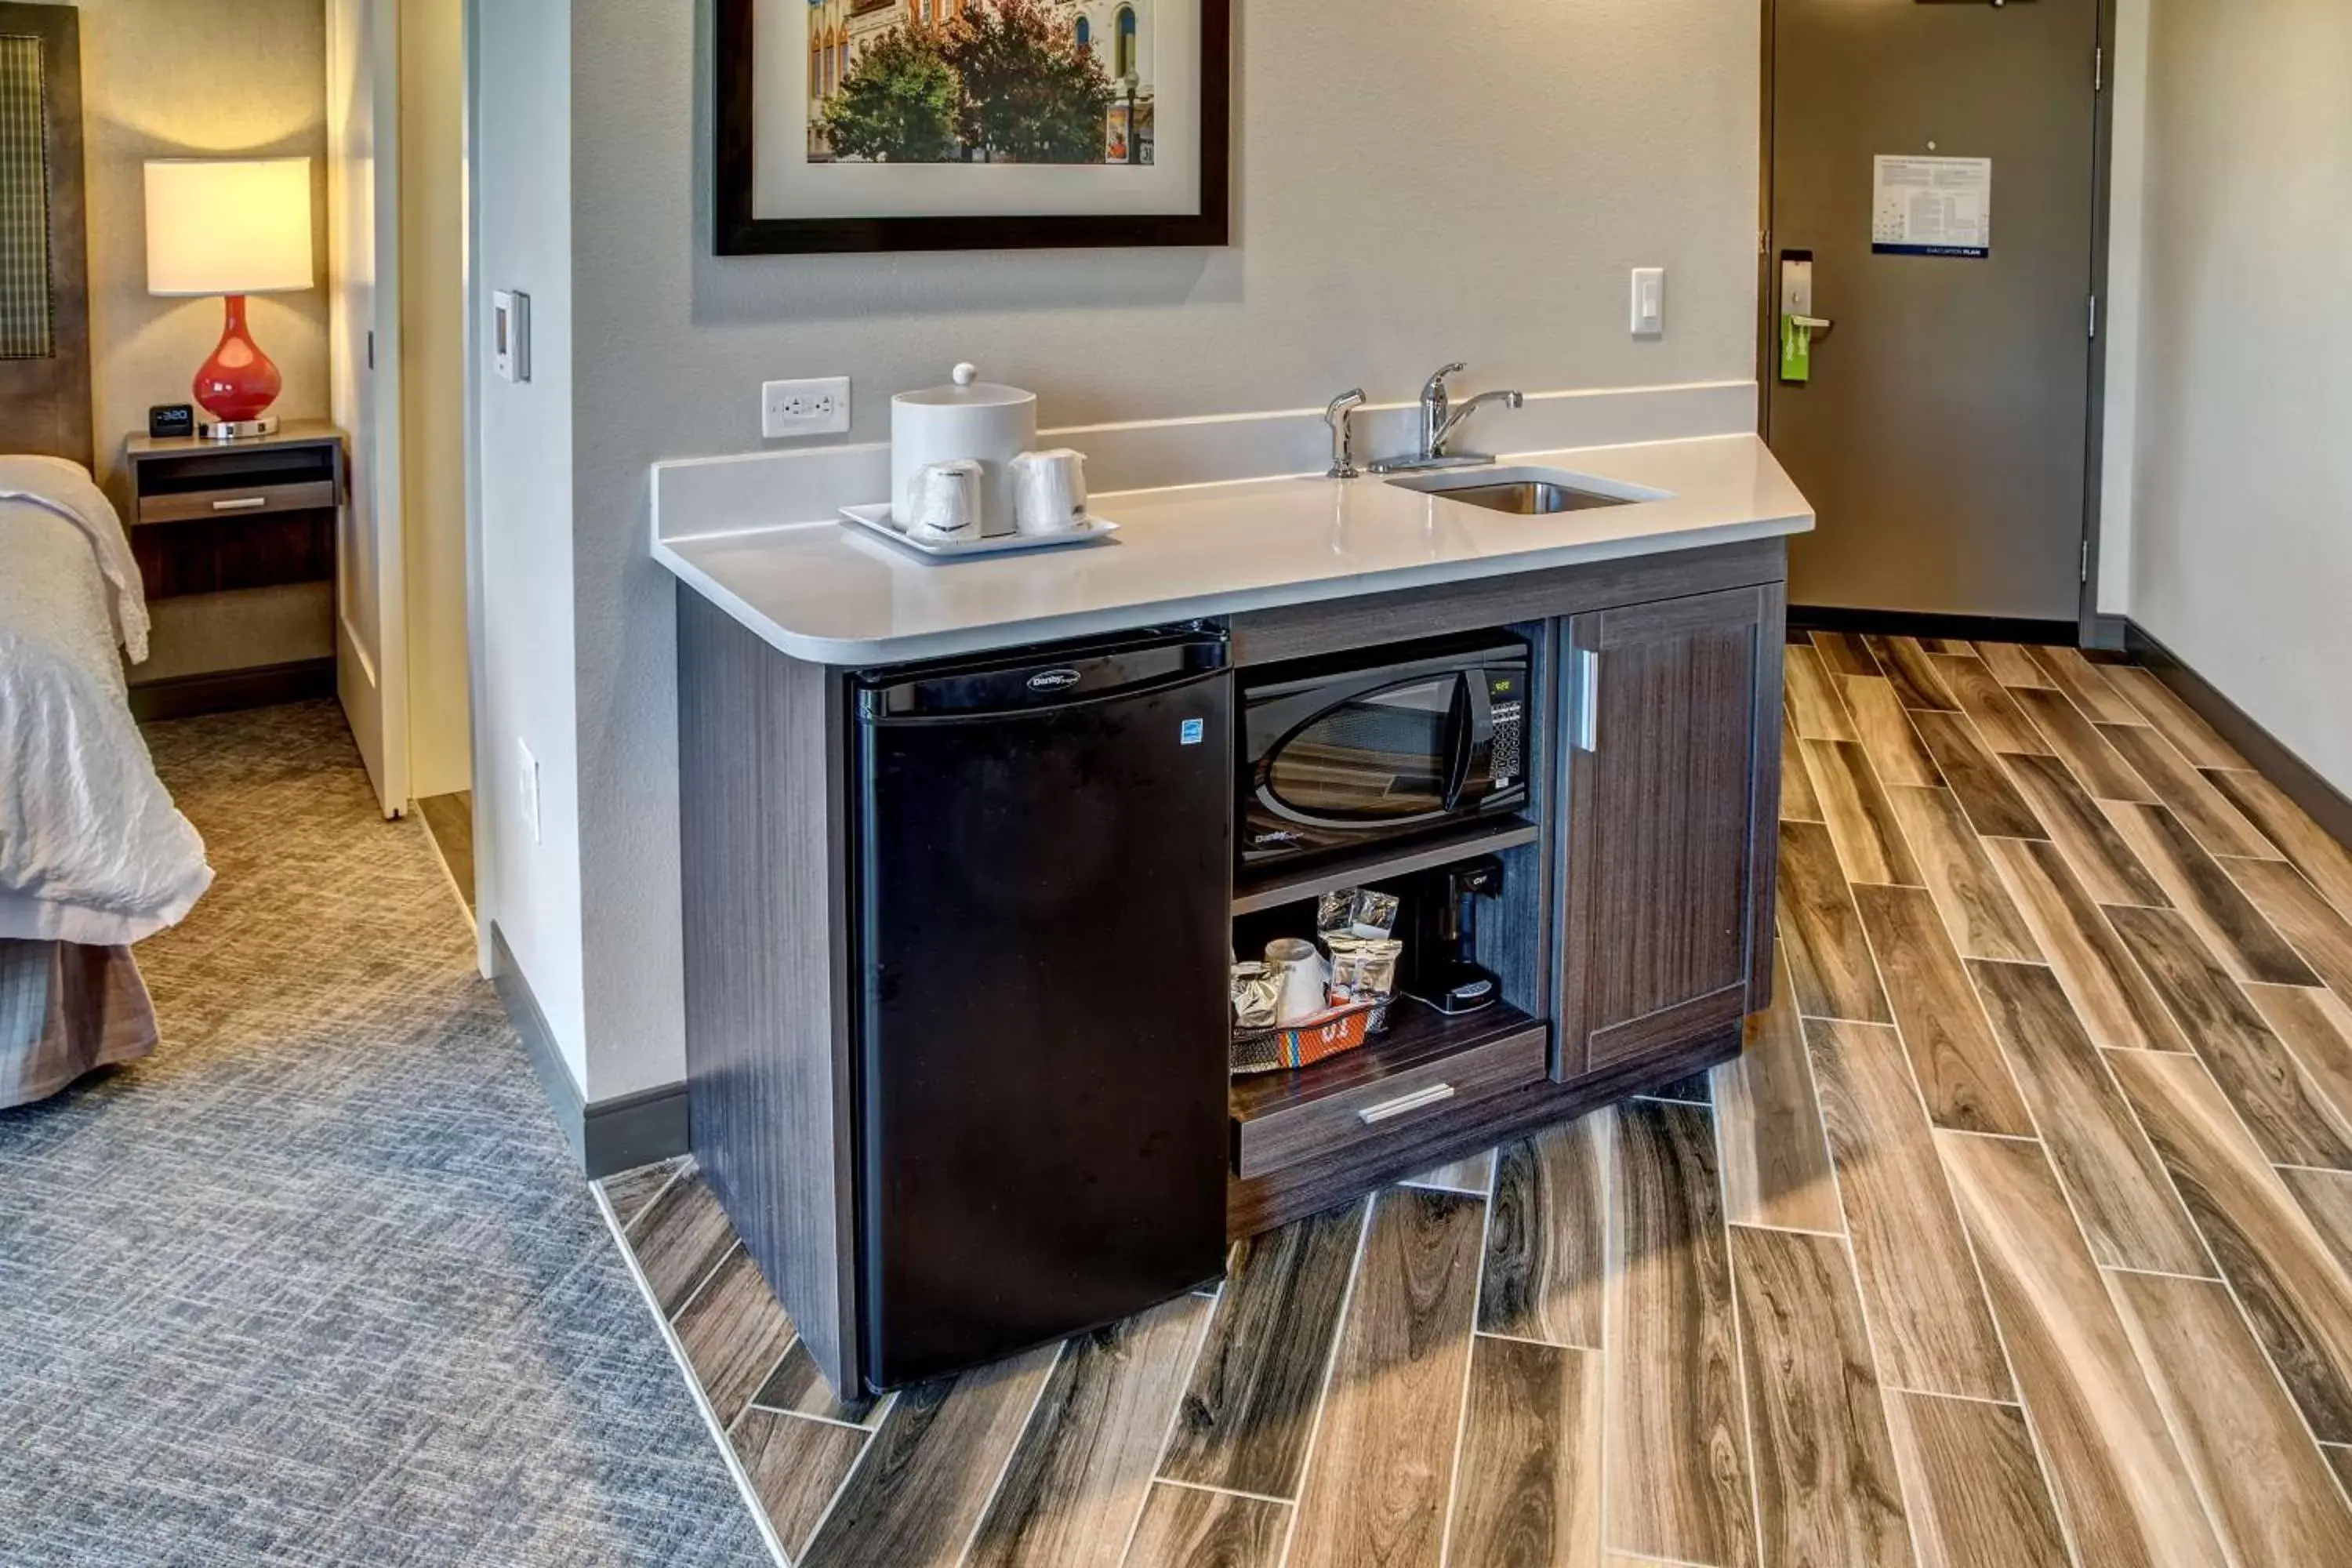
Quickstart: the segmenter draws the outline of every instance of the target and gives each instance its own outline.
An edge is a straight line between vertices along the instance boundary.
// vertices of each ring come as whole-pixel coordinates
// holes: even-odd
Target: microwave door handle
[[[1470,730],[1465,785],[1476,784],[1481,801],[1492,792],[1495,732],[1489,673],[1482,668],[1469,672],[1465,678],[1470,707]]]
[[[1464,795],[1469,784],[1475,759],[1477,721],[1473,710],[1474,683],[1467,675],[1456,676],[1454,694],[1449,709],[1448,738],[1448,777],[1444,795],[1445,811],[1452,813],[1460,811]]]

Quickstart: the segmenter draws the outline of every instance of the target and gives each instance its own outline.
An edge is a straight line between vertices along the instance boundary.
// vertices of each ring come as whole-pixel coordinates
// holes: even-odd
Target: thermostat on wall
[[[149,417],[149,435],[156,438],[190,437],[194,434],[194,413],[192,405],[182,404],[152,406]]]
[[[493,315],[492,349],[495,373],[502,379],[516,383],[528,383],[530,379],[530,296],[519,291],[498,290],[493,292]]]

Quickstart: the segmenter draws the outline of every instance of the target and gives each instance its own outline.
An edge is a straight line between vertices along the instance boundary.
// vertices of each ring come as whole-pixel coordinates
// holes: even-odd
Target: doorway
[[[2101,267],[2103,0],[1766,1],[1763,426],[1769,446],[1818,510],[1817,531],[1791,540],[1791,613],[1822,621],[1996,623],[2071,640],[2085,620],[2094,545],[2096,291]]]
[[[470,844],[472,821],[466,459],[466,0],[328,0],[334,414],[352,439],[353,479],[342,522],[337,605],[341,700],[385,816],[420,815],[467,907],[473,903]]]

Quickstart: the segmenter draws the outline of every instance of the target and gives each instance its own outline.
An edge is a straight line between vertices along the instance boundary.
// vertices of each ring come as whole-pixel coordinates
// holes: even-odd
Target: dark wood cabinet
[[[1777,721],[1785,605],[1782,585],[1769,584],[1579,615],[1567,620],[1562,663],[1565,778],[1559,1078],[1570,1080],[1673,1051],[1707,1029],[1733,1024],[1769,1001],[1772,870],[1777,801]]]
[[[1542,711],[1531,775],[1549,782],[1519,821],[1482,821],[1448,837],[1390,843],[1235,889],[1208,885],[1250,929],[1237,949],[1312,931],[1315,896],[1330,887],[1379,885],[1475,856],[1500,858],[1503,891],[1483,909],[1478,952],[1501,982],[1501,1005],[1452,1019],[1403,999],[1374,1044],[1290,1073],[1244,1077],[1230,1089],[1227,1234],[1246,1237],[1737,1057],[1745,1016],[1769,1005],[1779,784],[1786,551],[1775,538],[1234,616],[1229,627],[1243,667],[1373,649],[1430,637],[1508,626],[1530,639]],[[845,912],[854,846],[844,672],[790,658],[682,584],[678,657],[687,1049],[693,1149],[744,1243],[837,1390],[866,1385],[857,1146],[861,1096],[848,1033],[864,982]]]

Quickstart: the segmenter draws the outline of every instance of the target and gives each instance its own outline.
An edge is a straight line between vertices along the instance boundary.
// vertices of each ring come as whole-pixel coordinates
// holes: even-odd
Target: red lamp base
[[[251,339],[246,321],[246,298],[241,295],[226,296],[226,315],[224,333],[213,354],[196,374],[193,388],[194,399],[214,419],[200,427],[203,434],[215,439],[270,434],[277,428],[277,421],[263,416],[283,390],[281,372]]]

